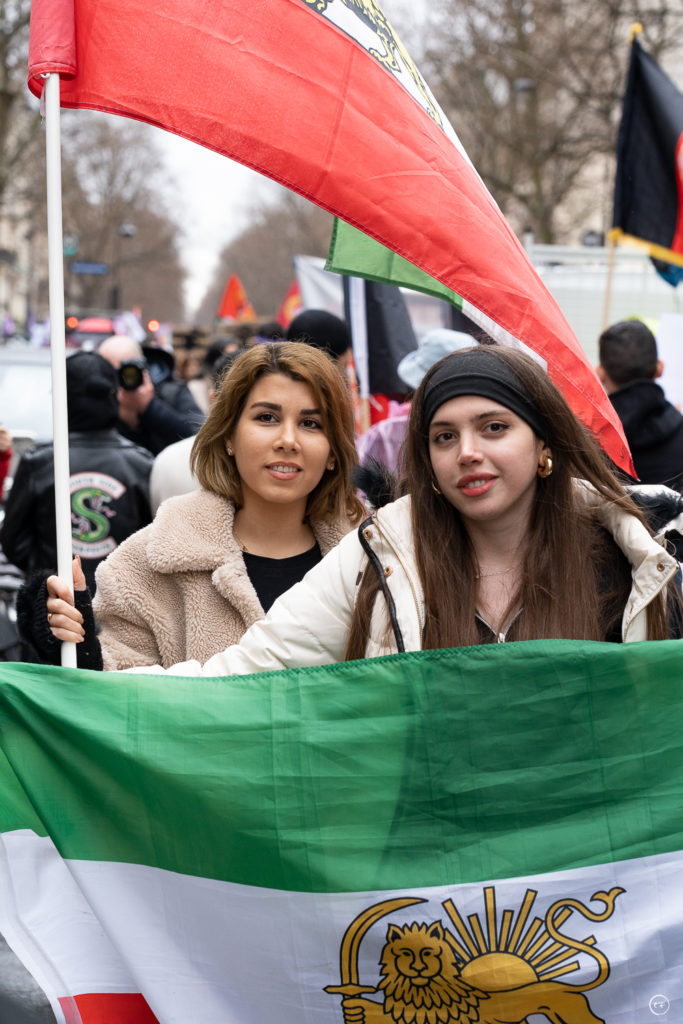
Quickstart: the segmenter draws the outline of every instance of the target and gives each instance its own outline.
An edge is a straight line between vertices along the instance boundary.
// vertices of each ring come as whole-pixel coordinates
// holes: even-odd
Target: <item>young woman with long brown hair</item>
[[[410,482],[410,535],[422,592],[421,643],[425,649],[547,637],[600,640],[661,639],[670,635],[665,586],[677,573],[677,563],[652,539],[643,517],[610,468],[605,457],[540,366],[531,358],[510,348],[486,347],[444,359],[429,373],[415,399],[405,453],[406,477]],[[366,613],[379,589],[377,574],[364,573],[352,620],[347,656],[359,657],[366,641]],[[641,601],[630,600],[635,578],[642,593]]]
[[[42,629],[41,650],[65,639],[78,642],[82,666],[119,669],[158,664],[169,666],[190,657],[202,661],[239,639],[247,628],[262,617],[276,598],[304,575],[362,518],[363,509],[350,482],[356,459],[353,415],[347,389],[337,368],[325,354],[307,345],[287,342],[260,345],[239,356],[223,379],[211,411],[197,435],[192,449],[192,467],[202,489],[165,500],[151,525],[130,537],[99,567],[93,608],[99,627],[100,662],[89,603],[81,578],[75,578],[77,606],[72,608],[68,588],[54,575],[41,590],[31,616],[33,641]]]
[[[232,674],[374,656],[399,651],[542,638],[568,638],[610,641],[654,640],[680,634],[679,563],[653,537],[640,512],[610,468],[607,461],[538,363],[522,353],[493,346],[461,351],[445,357],[428,372],[413,400],[405,460],[406,495],[375,513],[275,604],[270,614],[246,633],[241,642],[211,659],[202,669],[207,674]],[[195,663],[174,667],[184,673],[202,670]]]

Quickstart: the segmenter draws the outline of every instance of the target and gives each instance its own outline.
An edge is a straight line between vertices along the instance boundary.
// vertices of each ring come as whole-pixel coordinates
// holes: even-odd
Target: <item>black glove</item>
[[[61,642],[53,634],[48,624],[46,603],[48,596],[46,582],[50,572],[42,570],[32,573],[17,593],[17,623],[22,643],[31,653],[31,657],[24,660],[35,660],[40,664],[60,665]],[[82,643],[76,644],[78,668],[102,671],[103,667],[101,646],[97,635],[98,631],[93,611],[91,595],[87,590],[74,592],[75,606],[82,614],[85,637]]]

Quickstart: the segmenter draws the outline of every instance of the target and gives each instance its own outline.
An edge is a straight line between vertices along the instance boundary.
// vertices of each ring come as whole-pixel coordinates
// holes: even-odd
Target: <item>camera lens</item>
[[[118,371],[119,383],[124,390],[131,391],[135,390],[140,387],[143,382],[143,375],[145,367],[145,362],[138,360],[129,360],[121,363]]]

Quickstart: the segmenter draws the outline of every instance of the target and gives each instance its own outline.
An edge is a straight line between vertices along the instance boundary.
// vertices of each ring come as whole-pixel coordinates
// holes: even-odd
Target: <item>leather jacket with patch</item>
[[[69,433],[69,452],[73,549],[80,557],[89,588],[94,591],[94,572],[99,563],[125,539],[150,521],[149,480],[153,459],[149,452],[120,436],[114,428],[93,431]],[[22,457],[8,498],[4,522],[0,535],[0,543],[8,560],[27,573],[39,570],[57,570],[53,451],[53,444],[40,444]]]

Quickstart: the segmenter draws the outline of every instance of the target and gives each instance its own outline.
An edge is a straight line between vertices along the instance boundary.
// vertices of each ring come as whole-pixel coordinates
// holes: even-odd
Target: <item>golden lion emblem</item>
[[[625,890],[614,888],[609,893],[597,892],[591,899],[603,902],[605,910],[596,913],[575,899],[559,899],[547,911],[544,923],[537,917],[523,934],[527,918],[537,893],[528,890],[513,928],[511,911],[506,911],[508,944],[495,940],[492,948],[487,947],[479,920],[470,932],[450,899],[443,903],[458,936],[447,930],[440,921],[389,924],[380,959],[380,983],[375,988],[358,984],[357,969],[344,970],[344,947],[357,950],[364,933],[384,914],[422,899],[400,899],[379,904],[360,915],[347,930],[342,948],[342,986],[329,986],[324,990],[341,995],[344,1024],[524,1024],[530,1015],[544,1015],[551,1024],[606,1024],[594,1013],[584,992],[602,985],[609,975],[609,963],[591,936],[582,941],[561,934],[557,929],[575,910],[592,921],[602,921],[611,916],[617,896]],[[573,985],[553,980],[553,976],[578,970],[577,953],[595,959],[598,969],[596,977],[588,983]],[[495,921],[495,894],[492,887],[486,887],[487,921]],[[383,993],[382,1002],[371,997]]]
[[[374,31],[382,48],[371,47],[367,52],[391,72],[400,73],[402,65],[413,80],[424,102],[424,106],[428,114],[439,126],[443,127],[441,115],[417,67],[379,5],[373,0],[341,0],[342,4],[354,13],[368,27]],[[313,8],[323,15],[334,0],[303,0],[307,5]]]

